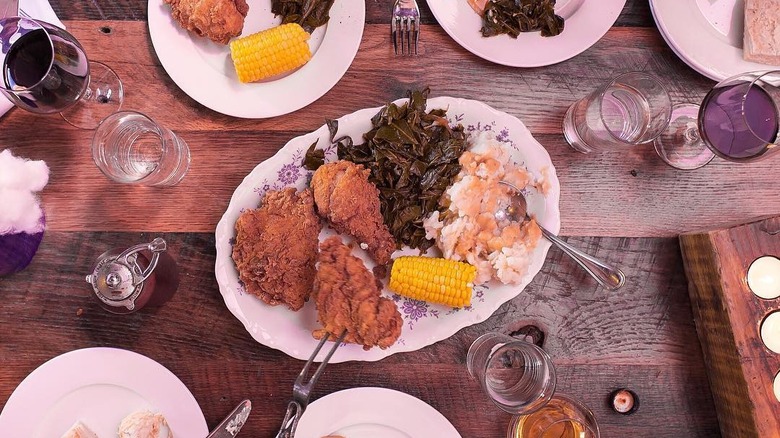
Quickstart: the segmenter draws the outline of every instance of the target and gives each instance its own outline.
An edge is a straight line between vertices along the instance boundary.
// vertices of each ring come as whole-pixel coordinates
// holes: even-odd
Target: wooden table
[[[604,291],[559,250],[552,249],[543,268],[530,285],[485,322],[464,329],[448,339],[415,352],[394,355],[376,363],[356,362],[330,365],[314,393],[314,398],[346,388],[369,386],[391,387],[425,400],[445,415],[465,437],[502,437],[510,416],[493,407],[467,373],[464,363],[469,342],[489,330],[511,331],[531,321],[547,331],[546,346],[558,367],[559,390],[580,398],[594,410],[605,437],[712,437],[720,434],[694,323],[676,235],[780,212],[779,158],[748,165],[732,165],[717,159],[703,169],[687,173],[668,168],[648,146],[631,153],[584,156],[568,148],[561,133],[561,119],[568,105],[620,71],[643,70],[663,78],[675,101],[698,102],[713,83],[680,62],[659,35],[645,1],[629,0],[615,26],[595,46],[569,61],[543,68],[517,69],[492,64],[467,52],[445,34],[425,6],[419,58],[394,57],[388,39],[388,1],[367,0],[367,23],[358,55],[342,80],[320,100],[290,115],[264,120],[237,120],[206,109],[184,94],[162,69],[149,41],[145,0],[51,0],[55,10],[93,58],[113,66],[126,83],[126,108],[142,110],[180,134],[192,148],[193,164],[181,185],[163,190],[112,184],[98,172],[89,155],[91,132],[72,128],[57,117],[41,117],[17,109],[0,119],[0,148],[10,147],[18,155],[47,161],[53,172],[42,197],[49,226],[38,255],[29,269],[0,281],[0,406],[23,378],[42,362],[70,350],[95,346],[111,346],[133,350],[153,358],[172,370],[193,391],[211,428],[245,396],[256,405],[241,437],[272,436],[279,426],[295,377],[303,363],[255,342],[224,305],[214,278],[214,228],[243,177],[290,139],[320,127],[325,120],[401,97],[411,88],[432,87],[433,94],[477,99],[520,118],[550,153],[561,182],[562,235],[576,245],[625,269],[629,283],[616,294]],[[183,282],[175,298],[159,310],[118,317],[99,309],[83,279],[97,255],[109,248],[147,241],[157,234],[166,238],[179,261]],[[609,392],[618,387],[632,388],[641,398],[641,409],[631,417],[614,414],[606,404]]]

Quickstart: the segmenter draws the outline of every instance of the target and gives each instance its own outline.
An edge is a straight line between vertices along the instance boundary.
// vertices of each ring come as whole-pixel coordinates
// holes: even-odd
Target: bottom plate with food
[[[541,269],[550,245],[541,235],[537,222],[553,232],[560,230],[559,183],[549,155],[519,119],[476,101],[447,97],[427,98],[427,89],[382,107],[361,110],[328,123],[312,133],[291,140],[276,155],[258,165],[237,188],[216,230],[216,277],[226,305],[259,343],[306,360],[324,334],[346,332],[345,345],[338,349],[330,362],[357,360],[374,361],[398,352],[413,351],[447,338],[460,329],[487,319],[504,303],[518,295]],[[527,214],[508,208],[516,196],[501,181],[520,187],[527,201]]]

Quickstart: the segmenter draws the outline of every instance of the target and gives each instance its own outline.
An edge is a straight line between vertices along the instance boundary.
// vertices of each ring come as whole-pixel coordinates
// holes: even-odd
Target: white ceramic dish
[[[717,81],[745,72],[780,69],[780,66],[775,66],[745,61],[743,57],[744,5],[743,0],[650,0],[650,6],[655,20],[661,33],[674,52],[687,64],[701,74]]]
[[[368,437],[375,438],[461,438],[460,434],[444,416],[428,404],[410,395],[390,389],[365,387],[344,390],[324,396],[310,404],[300,420],[296,434],[302,438],[316,438],[332,435],[342,436],[346,438]]]
[[[333,87],[348,69],[357,52],[362,36],[365,20],[365,3],[361,0],[343,0],[333,3],[328,24],[313,31],[309,44],[314,56],[306,65],[284,77],[271,81],[247,84],[239,82],[232,63],[229,46],[216,44],[205,38],[199,37],[183,29],[171,16],[170,7],[161,0],[148,0],[148,21],[152,44],[163,67],[177,85],[192,98],[212,110],[232,116],[246,118],[266,118],[286,114],[306,106],[318,99]],[[242,35],[248,35],[271,27],[280,23],[280,19],[271,14],[271,0],[247,0],[250,8],[245,21]]]
[[[290,186],[302,189],[307,186],[310,173],[302,167],[302,158],[311,144],[318,140],[318,148],[326,149],[326,160],[335,160],[335,148],[330,144],[328,127],[324,125],[318,130],[290,141],[275,155],[257,166],[236,189],[225,213],[216,228],[216,276],[221,293],[229,310],[239,319],[258,342],[280,350],[298,359],[307,359],[318,343],[310,334],[318,327],[314,302],[310,301],[298,312],[293,312],[284,306],[269,306],[244,291],[231,256],[235,222],[244,209],[257,208],[264,192]],[[396,352],[413,351],[447,338],[462,328],[486,320],[501,305],[519,294],[540,270],[550,245],[544,238],[533,252],[529,270],[520,285],[508,286],[495,282],[476,288],[471,308],[456,309],[386,294],[394,298],[404,319],[403,331],[399,340],[388,349],[374,348],[366,352],[359,345],[349,344],[338,349],[330,362],[354,360],[376,361]],[[529,211],[537,216],[543,226],[556,233],[560,227],[559,201],[560,189],[554,167],[544,147],[536,141],[520,120],[477,101],[445,97],[429,98],[427,109],[446,108],[451,122],[460,123],[468,130],[492,130],[507,147],[516,163],[523,165],[538,178],[546,178],[551,186],[545,195],[533,191],[528,193]],[[372,129],[370,119],[379,111],[379,107],[358,111],[340,118],[338,136],[348,135],[362,143],[362,134]],[[363,258],[369,267],[375,266],[363,251],[356,248],[355,253]],[[320,235],[321,240],[335,232],[327,228]],[[414,250],[394,254],[416,254]]]
[[[184,384],[170,371],[150,358],[125,350],[110,348],[89,348],[69,352],[51,359],[37,368],[24,379],[11,395],[0,414],[0,428],[4,437],[50,438],[62,436],[76,421],[81,421],[100,437],[116,437],[118,425],[125,416],[137,410],[146,409],[163,413],[176,437],[205,437],[208,433],[206,422],[199,405]]]
[[[516,67],[536,67],[549,65],[561,62],[580,54],[598,41],[614,24],[623,8],[626,0],[557,0],[556,5],[556,13],[565,19],[564,32],[554,37],[542,37],[539,32],[521,33],[516,40],[506,35],[484,38],[481,33],[482,20],[468,4],[466,0],[428,0],[428,4],[439,23],[452,38],[462,46],[479,57],[500,64]]]

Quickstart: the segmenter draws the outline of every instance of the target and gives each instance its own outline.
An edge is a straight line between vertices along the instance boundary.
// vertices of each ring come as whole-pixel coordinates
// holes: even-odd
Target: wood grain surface
[[[679,236],[685,269],[689,279],[689,291],[715,399],[723,436],[756,437],[767,437],[780,435],[780,404],[773,392],[773,380],[780,370],[780,355],[771,352],[761,341],[761,323],[772,311],[777,311],[780,300],[761,299],[753,294],[746,280],[747,271],[753,261],[761,256],[780,254],[780,235],[773,235],[765,231],[767,224],[780,224],[780,217],[730,228]]]
[[[537,324],[546,334],[545,345],[558,369],[558,390],[582,399],[596,414],[604,437],[717,437],[717,424],[692,318],[676,239],[585,238],[569,240],[614,263],[616,251],[623,254],[621,263],[631,281],[618,293],[606,293],[559,251],[552,249],[541,272],[519,296],[505,304],[486,322],[463,329],[452,337],[415,352],[394,355],[375,363],[353,362],[329,365],[314,393],[315,399],[335,391],[358,386],[389,387],[417,396],[442,412],[465,437],[501,437],[510,417],[492,405],[466,371],[465,357],[468,346],[479,335],[493,329],[509,333],[527,324]],[[31,267],[0,282],[3,304],[0,308],[0,407],[25,375],[51,357],[74,349],[96,346],[111,346],[133,350],[159,361],[180,377],[197,398],[211,428],[242,398],[251,398],[255,406],[242,437],[270,437],[279,426],[294,380],[303,363],[255,342],[239,321],[228,312],[213,276],[215,249],[212,234],[162,233],[179,265],[182,286],[170,302],[161,307],[126,316],[110,315],[99,307],[84,279],[96,257],[107,249],[147,241],[158,235],[148,233],[48,232]],[[609,393],[620,386],[635,390],[641,401],[640,410],[631,416],[616,414],[606,406]]]
[[[678,60],[657,31],[646,0],[629,0],[615,25],[597,44],[571,60],[543,68],[517,69],[492,64],[464,50],[444,32],[422,0],[423,25],[419,57],[394,57],[388,37],[390,0],[366,0],[367,22],[358,54],[344,77],[323,98],[292,114],[264,120],[237,119],[215,113],[189,98],[163,70],[152,46],[146,21],[147,0],[51,0],[53,7],[93,60],[105,62],[117,71],[125,83],[126,108],[145,112],[186,139],[194,155],[191,170],[180,185],[165,190],[111,184],[93,165],[90,150],[92,132],[72,128],[56,116],[40,117],[17,109],[0,118],[0,150],[9,147],[18,155],[47,161],[53,172],[42,197],[49,227],[38,255],[28,269],[0,281],[0,409],[23,378],[47,359],[74,349],[96,346],[127,348],[153,358],[172,370],[194,394],[212,428],[242,399],[250,397],[256,406],[242,435],[255,438],[274,436],[302,362],[256,343],[223,303],[214,276],[214,229],[238,183],[259,163],[275,154],[288,140],[318,128],[326,120],[402,97],[412,88],[432,87],[432,95],[475,99],[520,118],[550,153],[561,184],[562,233],[574,244],[625,269],[628,284],[617,293],[607,293],[561,252],[553,248],[535,281],[483,323],[463,329],[450,338],[415,352],[394,355],[375,363],[354,362],[330,365],[314,393],[314,398],[350,387],[377,386],[401,390],[424,400],[443,413],[465,438],[502,437],[510,417],[492,405],[466,373],[465,354],[472,340],[491,329],[510,333],[529,323],[541,327],[559,373],[558,389],[584,401],[596,414],[604,437],[719,437],[720,433],[692,313],[676,235],[780,212],[778,158],[740,166],[717,160],[697,171],[685,172],[667,168],[648,145],[628,152],[586,156],[569,149],[560,131],[565,108],[616,74],[634,69],[660,76],[675,102],[699,102],[713,83]],[[106,314],[92,298],[84,279],[97,255],[110,248],[146,241],[159,234],[168,239],[184,279],[177,295],[165,306],[122,317]],[[609,393],[620,386],[632,389],[640,396],[640,410],[629,417],[613,413],[606,404]]]

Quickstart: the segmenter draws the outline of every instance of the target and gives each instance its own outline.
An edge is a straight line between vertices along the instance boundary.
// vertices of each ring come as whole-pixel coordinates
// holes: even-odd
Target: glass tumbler
[[[570,106],[565,115],[563,123],[564,136],[570,145],[579,152],[588,153],[612,149],[630,147],[651,142],[663,132],[669,123],[672,110],[672,102],[668,93],[659,81],[652,76],[641,72],[629,72],[620,75],[605,85]]]
[[[529,415],[513,417],[508,429],[507,438],[599,438],[600,434],[598,425],[594,416],[588,408],[578,401],[564,394],[556,394],[547,404]]]
[[[144,114],[132,111],[121,111],[110,115],[101,122],[93,136],[92,153],[94,161],[99,169],[109,178],[115,182],[156,186],[172,186],[180,182],[188,170],[190,162],[190,152],[186,143],[170,130],[160,125]]]
[[[467,354],[467,365],[470,375],[480,383],[484,391],[498,407],[509,413],[520,415],[531,413],[545,405],[552,397],[555,390],[556,378],[554,366],[548,354],[536,345],[499,333],[487,333],[476,339],[471,345]]]

